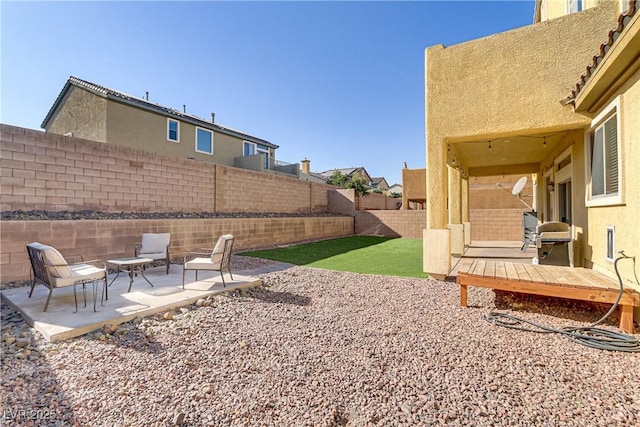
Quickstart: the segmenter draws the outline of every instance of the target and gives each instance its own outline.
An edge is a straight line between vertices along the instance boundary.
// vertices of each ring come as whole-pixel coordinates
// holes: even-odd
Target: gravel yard
[[[258,289],[222,295],[174,312],[142,319],[60,343],[46,343],[3,303],[2,316],[2,388],[4,425],[81,425],[104,426],[232,425],[317,426],[363,425],[584,426],[640,426],[640,354],[606,352],[580,346],[559,336],[528,333],[492,326],[482,318],[496,306],[495,294],[489,289],[469,288],[469,300],[476,308],[460,308],[457,284],[439,281],[365,275],[299,267],[260,276],[266,284]],[[540,304],[518,312],[522,317],[557,326],[597,320],[599,313],[572,313],[571,307]],[[234,257],[235,268],[252,268],[266,261]],[[537,313],[546,308],[553,316]]]

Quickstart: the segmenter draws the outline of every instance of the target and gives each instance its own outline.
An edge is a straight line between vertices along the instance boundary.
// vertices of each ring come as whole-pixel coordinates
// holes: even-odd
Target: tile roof
[[[319,173],[311,172],[308,174],[301,172],[300,175],[300,179],[305,181],[309,181],[323,183],[327,183],[329,179],[325,176]]]
[[[336,172],[334,171],[338,171],[343,175],[348,175],[348,176],[352,175],[352,174],[365,169],[362,167],[354,167],[350,168],[338,168],[332,169],[322,172],[321,171],[321,175],[328,177],[330,177]]]
[[[279,146],[260,138],[255,137],[232,128],[208,121],[199,117],[167,107],[103,86],[70,76],[68,80],[50,109],[40,127],[45,128],[48,123],[53,117],[54,113],[71,87],[74,86],[87,90],[97,95],[120,102],[182,120],[206,128],[230,135],[238,137],[274,148],[279,148]]]
[[[574,101],[589,79],[619,36],[625,27],[631,20],[634,15],[640,8],[640,0],[628,0],[628,9],[619,15],[617,21],[617,25],[615,29],[609,31],[607,41],[600,45],[598,54],[593,56],[592,61],[586,68],[585,74],[583,73],[573,89],[567,99],[568,103]]]

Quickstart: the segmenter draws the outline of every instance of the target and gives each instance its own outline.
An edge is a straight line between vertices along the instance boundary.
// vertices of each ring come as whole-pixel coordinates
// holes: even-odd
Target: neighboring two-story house
[[[371,187],[375,190],[380,190],[382,193],[387,194],[389,189],[389,187],[388,183],[384,177],[373,177],[371,183]]]
[[[395,183],[389,187],[388,190],[389,194],[395,194],[402,195],[403,193],[403,187],[402,185],[398,183]]]
[[[352,178],[357,175],[361,176],[364,180],[366,185],[371,188],[372,179],[364,167],[354,167],[350,168],[340,168],[328,170],[320,173],[320,174],[328,179],[329,181],[337,170],[341,175],[346,176]]]
[[[299,176],[299,165],[280,162],[275,159],[278,146],[270,142],[222,125],[215,122],[213,113],[210,121],[140,98],[74,77],[70,77],[52,106],[41,126],[48,132],[82,138],[106,143],[126,146],[166,155],[171,155],[259,171],[272,171]]]

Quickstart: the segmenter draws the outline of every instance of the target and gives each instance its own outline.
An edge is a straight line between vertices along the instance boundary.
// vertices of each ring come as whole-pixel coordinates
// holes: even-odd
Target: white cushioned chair
[[[166,273],[169,274],[170,262],[170,233],[143,233],[141,243],[134,246],[134,257],[143,258],[149,258],[154,260],[154,264],[157,262],[163,262],[166,266]]]
[[[219,238],[213,250],[207,249],[200,249],[196,251],[188,253],[184,258],[183,267],[183,290],[185,283],[185,272],[188,270],[195,270],[195,279],[198,280],[198,270],[219,271],[223,282],[223,286],[226,287],[224,276],[224,270],[228,271],[232,281],[233,279],[232,273],[230,267],[230,259],[234,241],[234,237],[230,234],[226,234]]]
[[[82,257],[78,255],[74,255],[74,257],[79,257],[82,262],[69,264],[59,251],[52,247],[38,242],[33,242],[26,245],[32,268],[32,273],[31,288],[29,294],[29,298],[31,298],[36,283],[41,283],[49,289],[49,293],[43,311],[47,311],[48,306],[51,298],[53,288],[58,288],[68,286],[73,286],[75,303],[77,313],[77,298],[75,285],[79,283],[83,283],[83,290],[86,283],[91,282],[103,281],[103,297],[108,300],[107,287],[107,269],[105,263],[99,260],[82,261]],[[94,299],[94,312],[95,310],[95,297]]]

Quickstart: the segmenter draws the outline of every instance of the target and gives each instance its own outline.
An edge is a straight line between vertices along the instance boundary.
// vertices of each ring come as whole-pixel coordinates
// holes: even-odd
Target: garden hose
[[[627,256],[624,251],[620,251],[620,256],[614,261],[614,267],[620,286],[619,294],[615,302],[608,312],[597,321],[585,327],[572,327],[554,328],[523,319],[503,312],[492,312],[485,316],[485,320],[496,325],[519,330],[540,333],[557,333],[562,335],[574,342],[590,347],[598,349],[612,351],[635,352],[640,352],[640,341],[632,335],[595,327],[597,325],[601,323],[611,315],[618,305],[624,290],[623,282],[617,267],[618,262],[623,259],[633,259],[633,269],[636,282],[638,282],[638,278],[635,271],[635,257]]]

